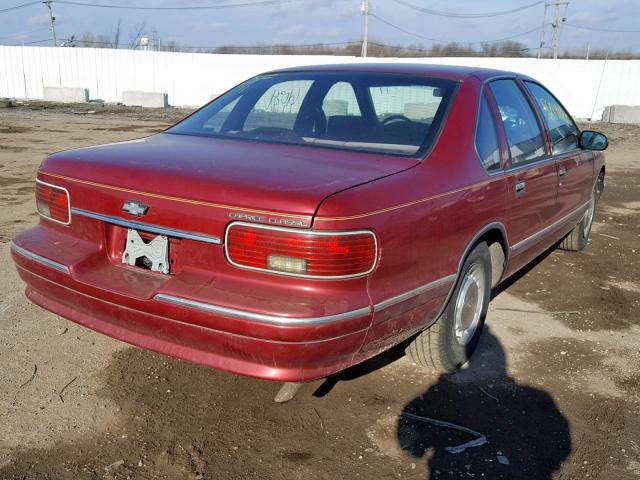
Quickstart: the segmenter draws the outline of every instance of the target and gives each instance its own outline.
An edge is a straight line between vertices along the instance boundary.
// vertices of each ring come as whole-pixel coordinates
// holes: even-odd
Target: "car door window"
[[[550,92],[543,87],[533,82],[526,82],[528,88],[535,99],[542,113],[552,138],[553,144],[553,154],[563,154],[574,150],[578,148],[578,143],[579,131],[571,117],[564,108]]]
[[[498,138],[493,116],[485,95],[483,95],[481,101],[478,117],[475,139],[475,143],[477,151],[483,166],[487,172],[495,171],[500,168],[500,155]]]
[[[510,152],[511,164],[515,166],[535,161],[545,156],[544,142],[541,129],[536,119],[535,115],[523,93],[514,80],[507,79],[493,81],[489,85],[498,106]]]

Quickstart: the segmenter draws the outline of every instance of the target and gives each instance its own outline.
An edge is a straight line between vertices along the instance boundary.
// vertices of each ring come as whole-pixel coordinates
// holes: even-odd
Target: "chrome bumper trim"
[[[182,231],[169,228],[161,227],[144,223],[126,220],[121,218],[100,214],[77,208],[71,208],[72,215],[78,215],[102,221],[124,227],[172,237],[181,238],[215,244],[222,244],[221,238],[207,235]]]
[[[342,321],[366,315],[372,312],[370,307],[365,307],[337,314],[318,317],[286,317],[254,313],[241,310],[193,300],[166,294],[155,294],[155,300],[200,310],[211,313],[247,320],[279,325],[293,326],[298,325],[312,325],[336,322]],[[390,298],[374,305],[373,312],[377,312],[438,287],[454,281],[456,275],[449,275],[399,295]]]
[[[319,317],[285,317],[255,313],[187,299],[165,294],[156,294],[154,297],[155,300],[196,309],[211,313],[247,320],[279,325],[295,326],[298,325],[314,325],[342,321],[361,316],[371,313],[371,309],[367,307],[338,314]]]
[[[514,254],[521,250],[534,243],[543,237],[548,233],[556,229],[561,227],[564,223],[568,223],[571,218],[580,214],[583,215],[590,202],[585,203],[585,204],[534,234],[524,239],[510,247],[510,249]]]
[[[378,312],[399,303],[446,284],[454,282],[456,275],[452,274],[416,288],[399,295],[389,298],[374,305],[374,312]]]
[[[18,254],[24,257],[34,261],[48,267],[59,271],[69,275],[70,271],[68,267],[60,263],[51,260],[29,251],[11,242],[11,249]]]

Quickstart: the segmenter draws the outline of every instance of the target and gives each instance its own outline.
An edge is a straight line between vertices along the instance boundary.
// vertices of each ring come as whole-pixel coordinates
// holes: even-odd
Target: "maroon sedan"
[[[400,64],[363,64],[288,69],[259,75],[234,88],[162,133],[138,140],[57,153],[46,158],[38,171],[36,197],[40,223],[13,238],[12,254],[30,300],[56,314],[131,344],[222,370],[272,380],[299,382],[328,376],[405,341],[414,362],[448,372],[465,363],[477,344],[493,288],[555,244],[573,251],[586,247],[595,207],[604,185],[606,136],[592,131],[580,131],[561,103],[537,81],[514,73],[479,69]]]

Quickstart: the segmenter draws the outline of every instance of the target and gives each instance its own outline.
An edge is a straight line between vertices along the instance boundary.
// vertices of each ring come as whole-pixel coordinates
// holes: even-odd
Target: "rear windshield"
[[[170,129],[169,133],[211,136],[244,140],[352,149],[404,155],[414,155],[430,146],[439,128],[456,85],[454,81],[440,79],[400,75],[340,72],[292,72],[261,75],[253,78],[229,91]]]

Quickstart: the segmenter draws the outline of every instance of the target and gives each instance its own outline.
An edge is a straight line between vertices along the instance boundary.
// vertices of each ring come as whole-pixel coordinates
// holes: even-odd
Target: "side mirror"
[[[580,133],[579,142],[581,148],[588,150],[601,151],[605,150],[608,146],[608,140],[607,136],[599,132],[594,131],[590,130],[585,130]]]

